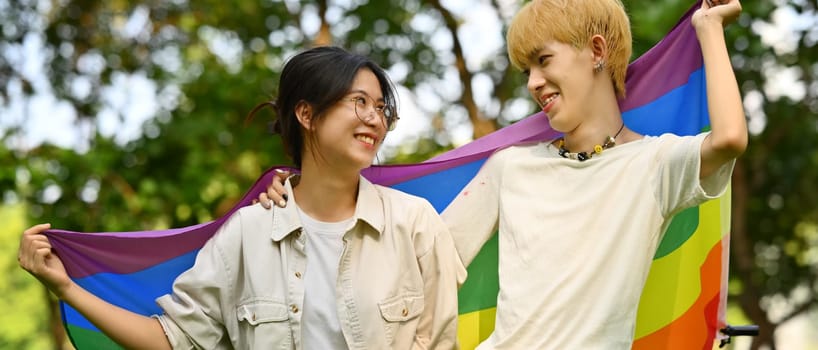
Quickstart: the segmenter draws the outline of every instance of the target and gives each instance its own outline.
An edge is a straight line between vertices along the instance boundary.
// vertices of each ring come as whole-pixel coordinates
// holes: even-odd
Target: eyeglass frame
[[[386,127],[387,131],[393,131],[396,127],[397,123],[400,118],[395,111],[394,107],[384,102],[383,104],[379,106],[376,100],[364,92],[358,91],[356,96],[348,97],[341,99],[344,101],[348,101],[353,102],[353,109],[356,116],[362,122],[367,123],[371,120],[373,112],[378,115]],[[365,101],[363,106],[360,107],[367,109],[363,114],[369,116],[365,118],[362,117],[358,110],[359,106],[361,100]],[[366,104],[371,102],[372,106],[371,108],[366,107]]]

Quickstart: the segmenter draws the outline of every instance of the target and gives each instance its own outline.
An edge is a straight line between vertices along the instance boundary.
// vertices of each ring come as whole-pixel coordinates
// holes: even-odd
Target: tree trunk
[[[317,1],[319,9],[319,16],[321,20],[320,28],[318,33],[314,41],[314,46],[326,46],[331,45],[333,41],[332,36],[330,30],[330,26],[326,19],[326,14],[328,7],[327,0],[321,0]]]
[[[773,334],[777,325],[769,321],[766,311],[760,307],[761,296],[757,292],[760,288],[759,284],[753,278],[753,271],[755,267],[755,255],[751,240],[748,234],[746,223],[747,213],[747,206],[750,193],[750,184],[748,180],[747,167],[744,159],[738,158],[736,163],[732,179],[732,190],[733,196],[732,201],[731,258],[732,262],[731,269],[742,283],[743,288],[741,294],[738,298],[739,305],[750,320],[759,327],[759,335],[753,339],[751,349],[758,349],[763,345],[768,345],[775,349]]]
[[[43,287],[45,301],[48,306],[49,319],[48,320],[49,328],[52,336],[53,344],[53,349],[57,350],[61,350],[74,349],[67,340],[67,336],[64,329],[58,301],[53,297],[51,293],[47,288]]]
[[[440,13],[444,20],[445,25],[452,37],[453,46],[452,51],[455,56],[455,63],[460,79],[463,92],[461,98],[461,102],[468,112],[469,119],[473,127],[473,138],[476,139],[486,135],[498,129],[496,121],[492,119],[487,119],[479,109],[474,99],[472,85],[471,86],[473,75],[467,68],[461,43],[457,34],[458,26],[458,22],[452,13],[442,6],[439,0],[430,0],[427,2]]]

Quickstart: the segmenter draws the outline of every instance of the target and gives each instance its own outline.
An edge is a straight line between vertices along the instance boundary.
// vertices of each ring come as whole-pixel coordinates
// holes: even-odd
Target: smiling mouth
[[[356,139],[362,142],[370,145],[374,145],[375,143],[375,139],[369,136],[363,135],[359,135],[355,136]]]
[[[540,103],[540,108],[542,108],[543,112],[549,112],[547,111],[551,109],[551,102],[554,102],[555,99],[560,96],[560,92],[557,92],[552,94],[547,98]]]
[[[552,94],[547,98],[541,101],[541,107],[544,109],[560,95],[559,93],[556,93]]]

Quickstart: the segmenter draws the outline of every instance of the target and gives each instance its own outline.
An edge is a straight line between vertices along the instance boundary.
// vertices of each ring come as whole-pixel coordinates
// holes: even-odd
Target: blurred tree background
[[[191,225],[218,217],[231,207],[264,169],[274,164],[285,164],[277,137],[268,135],[264,117],[244,126],[244,117],[251,107],[275,94],[280,67],[287,57],[308,46],[332,44],[371,56],[385,67],[402,90],[402,118],[421,120],[398,145],[389,146],[380,157],[383,162],[417,162],[462,143],[457,136],[467,129],[467,138],[477,138],[534,112],[521,74],[509,66],[502,43],[505,27],[521,1],[362,0],[322,1],[239,0],[235,1],[190,0],[0,0],[0,194],[0,266],[5,277],[1,282],[0,349],[66,348],[53,299],[14,262],[20,231],[31,224],[49,221],[56,227],[85,232],[147,230]],[[816,0],[745,0],[743,16],[727,30],[733,62],[743,94],[751,133],[750,148],[737,164],[733,182],[733,210],[729,323],[760,325],[762,332],[749,347],[774,349],[789,337],[805,339],[816,349],[818,306],[818,96]],[[691,5],[692,0],[625,1],[634,29],[635,57],[654,45]],[[72,121],[58,132],[73,135],[69,144],[34,140],[32,135],[62,118]],[[796,319],[808,319],[811,334],[782,334],[775,330]],[[496,37],[477,37],[470,31],[489,22],[497,22]],[[470,48],[490,45],[493,39],[499,42],[478,59],[469,55]]]

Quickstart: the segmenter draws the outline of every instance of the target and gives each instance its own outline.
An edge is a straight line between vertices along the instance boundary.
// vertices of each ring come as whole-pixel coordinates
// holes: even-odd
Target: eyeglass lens
[[[390,132],[395,128],[396,122],[395,124],[396,119],[392,115],[392,110],[388,105],[381,103],[380,105],[367,96],[358,96],[351,99],[354,103],[356,116],[363,122],[368,122],[373,114],[378,116]]]

